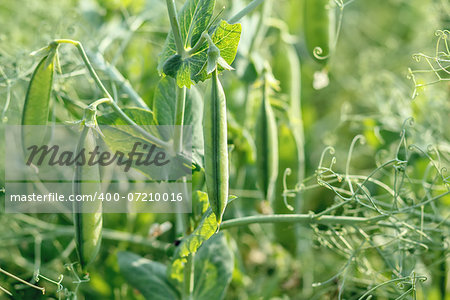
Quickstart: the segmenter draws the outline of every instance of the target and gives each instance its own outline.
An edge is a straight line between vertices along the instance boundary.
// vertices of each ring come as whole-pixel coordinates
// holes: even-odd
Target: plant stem
[[[105,103],[109,103],[110,99],[106,98],[102,98],[100,99],[95,101],[90,104],[89,106],[96,108],[97,108],[98,105]]]
[[[174,143],[174,151],[177,153],[181,152],[182,148],[183,140],[183,133],[184,115],[185,109],[186,91],[186,87],[180,87],[176,86],[175,124],[173,141]],[[187,261],[184,267],[184,282],[183,299],[187,299],[189,300],[193,299],[192,296],[194,281],[194,265],[193,260],[194,254],[192,253],[187,257]],[[183,213],[181,217],[178,221],[183,223],[182,227],[185,234],[188,235],[191,233],[189,218],[189,214]],[[186,179],[187,178],[183,177],[184,188],[186,188]],[[180,214],[178,212],[178,217]]]
[[[152,239],[142,236],[120,231],[113,230],[108,228],[103,228],[102,233],[104,239],[115,241],[123,241],[139,245],[142,245],[157,250],[164,251],[171,245],[155,239]],[[32,226],[32,227],[41,229],[45,231],[40,235],[43,237],[53,238],[59,236],[68,236],[73,235],[73,226],[65,225],[56,225],[37,219],[25,214],[18,214],[13,217],[21,222]],[[2,236],[3,241],[11,240],[26,241],[27,236],[32,235],[29,231],[25,234],[21,235],[15,234],[8,237]],[[33,235],[32,239],[34,242],[35,238]]]
[[[174,141],[174,151],[177,153],[181,152],[182,148],[183,140],[183,133],[184,115],[185,109],[186,91],[186,87],[176,87],[176,99],[175,116]]]
[[[113,230],[107,228],[103,228],[102,233],[102,239],[117,242],[125,242],[136,245],[140,245],[158,252],[159,253],[164,253],[171,245],[170,243],[166,243],[159,240],[125,232]],[[45,228],[46,231],[39,234],[43,240],[52,240],[61,236],[73,237],[74,231],[72,226],[58,226],[50,230]],[[29,233],[18,234],[11,236],[2,237],[2,243],[0,248],[4,248],[21,243],[27,244],[28,243],[34,243],[37,238]]]
[[[0,267],[0,272],[6,275],[31,287],[39,290],[43,293],[41,294],[45,294],[45,288],[34,285],[18,277],[13,274],[12,274],[1,268]]]
[[[97,74],[93,68],[81,43],[76,41],[75,45],[83,60],[90,74],[96,83],[97,85],[107,97],[109,99],[113,102],[114,102],[113,98],[112,97],[103,84]]]
[[[10,296],[13,296],[13,294],[1,286],[0,287],[0,291],[2,291]]]
[[[187,261],[184,268],[184,292],[183,299],[189,300],[193,300],[194,279],[194,261],[195,253],[191,253],[187,258]]]
[[[177,154],[181,151],[183,139],[183,129],[185,105],[186,93],[186,87],[178,88],[177,86],[176,91],[175,123],[174,138],[174,149]],[[186,55],[186,51],[183,43],[174,0],[166,0],[167,7],[177,52],[183,59]],[[194,279],[193,272],[194,268],[193,259],[193,254],[188,256],[184,271],[184,282],[185,286],[184,288],[183,299],[192,299],[193,283]],[[183,214],[183,222],[185,231],[189,231],[189,214]]]
[[[166,0],[167,7],[171,26],[177,51],[177,53],[183,57],[184,57],[185,53],[185,49],[183,43],[177,14],[176,9],[175,1],[173,0]]]
[[[265,37],[267,31],[267,27],[266,20],[270,17],[271,11],[271,7],[272,5],[271,0],[266,0],[266,1],[261,9],[261,13],[260,13],[256,29],[252,38],[249,48],[248,53],[252,53],[254,48],[257,48]],[[253,9],[257,7],[255,5],[255,7]],[[262,0],[261,3],[263,2]]]
[[[125,121],[137,131],[140,133],[147,139],[156,145],[167,150],[171,150],[171,144],[167,142],[163,141],[156,137],[150,134],[137,124],[123,112],[116,102],[112,101],[111,100],[108,104],[112,107],[114,111],[118,113],[124,121]]]
[[[201,35],[197,43],[186,53],[190,56],[194,55],[200,48],[207,39],[210,45],[213,44],[214,46],[214,43],[209,35],[207,30],[205,30]]]
[[[381,215],[376,217],[370,218],[357,217],[339,216],[333,216],[327,215],[319,217],[309,214],[276,214],[274,215],[250,216],[228,220],[223,222],[220,227],[220,229],[228,229],[234,227],[241,226],[245,226],[250,224],[259,223],[291,223],[314,224],[324,224],[322,225],[332,224],[334,225],[339,224],[343,225],[346,224],[351,225],[371,223],[386,219],[390,216],[386,215]]]
[[[119,83],[119,87],[123,89],[123,90],[129,97],[137,106],[147,110],[151,110],[140,96],[133,88],[130,84],[127,79],[125,79],[121,73],[113,66],[107,63],[101,54],[97,53],[90,53],[88,50],[87,54],[90,59],[94,64],[98,68],[105,72],[111,80],[115,81],[115,82]]]
[[[175,153],[180,153],[182,149],[183,139],[183,133],[184,115],[185,107],[186,91],[186,87],[179,88],[177,85],[176,90],[176,94],[175,117],[175,121],[173,141],[173,145]],[[178,227],[182,229],[182,232],[186,234],[190,234],[190,229],[189,214],[182,213],[178,213],[177,216]],[[185,190],[186,192],[186,178],[184,177],[182,178]]]
[[[238,22],[245,16],[251,12],[258,6],[266,0],[254,0],[250,3],[240,11],[233,16],[228,20],[228,23],[233,24],[237,23]]]
[[[190,56],[194,55],[201,47],[205,41],[205,36],[202,34],[200,38],[197,42],[187,53]]]

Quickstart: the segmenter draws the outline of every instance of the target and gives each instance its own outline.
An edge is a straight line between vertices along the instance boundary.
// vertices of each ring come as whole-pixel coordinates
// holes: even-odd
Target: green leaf
[[[203,129],[202,125],[203,113],[203,102],[202,97],[198,90],[194,87],[193,87],[187,91],[184,116],[184,125],[192,125],[192,156],[195,163],[202,167],[203,167],[203,158],[204,154],[203,147]],[[160,81],[156,89],[153,103],[154,119],[154,123],[157,125],[175,125],[176,91],[176,84],[174,79],[168,77],[164,77]],[[169,129],[160,133],[163,134],[172,135],[172,131]]]
[[[213,41],[220,51],[220,56],[226,61],[228,65],[232,64],[236,56],[241,34],[242,28],[240,23],[234,24],[230,24],[223,20],[222,20],[212,36]]]
[[[190,87],[192,84],[207,80],[212,75],[207,73],[207,65],[208,57],[207,53],[208,47],[206,40],[198,50],[199,51],[184,59],[176,55],[175,45],[173,43],[172,47],[168,47],[167,43],[160,57],[160,71],[162,71],[166,74],[175,78],[179,87],[185,86]],[[223,59],[223,64],[224,66],[232,64],[235,58],[240,39],[241,31],[241,24],[229,24],[223,19],[215,29],[211,37],[213,42],[220,51],[220,55]],[[220,66],[218,70],[223,72],[224,68]]]
[[[241,34],[242,29],[240,23],[234,24],[229,24],[223,19],[215,30],[211,37],[213,42],[220,51],[220,56],[228,65],[232,64],[236,56]],[[203,64],[200,70],[196,70],[192,73],[194,82],[204,81],[212,76],[211,74],[207,74],[207,48],[206,48],[195,54],[195,55],[203,58]],[[219,73],[225,69],[221,66],[218,66]]]
[[[192,197],[192,213],[194,216],[198,216],[198,221],[200,221],[202,216],[205,214],[209,206],[208,197],[206,193],[197,190],[193,192]]]
[[[215,0],[188,0],[181,9],[178,15],[182,41],[185,48],[192,48],[199,39],[201,35],[207,28],[211,19],[215,4]],[[160,55],[158,69],[160,73],[163,69],[163,66],[170,57],[176,54],[176,47],[172,30],[167,37],[162,53]]]
[[[97,117],[98,125],[110,125],[101,127],[102,134],[104,135],[104,140],[109,149],[115,152],[119,151],[127,154],[136,142],[151,144],[153,143],[147,140],[143,135],[135,130],[119,116],[116,112]],[[154,123],[154,116],[152,112],[141,108],[123,108],[124,113],[130,117],[136,124],[140,126],[148,132],[157,137],[162,138]],[[175,168],[182,168],[182,162],[178,160],[178,158],[170,158],[173,159],[177,159],[178,164],[177,162],[170,162],[174,164],[170,169],[166,168],[162,168],[153,164],[149,165],[137,165],[133,162],[132,167],[138,170],[151,179],[162,179],[167,178],[174,179],[173,174],[185,174]],[[156,148],[155,151],[163,151],[162,149]],[[161,173],[163,170],[165,173]]]
[[[202,190],[196,190],[192,192],[192,211],[189,215],[189,223],[192,229],[197,227],[200,223],[203,217],[203,216],[210,206],[209,204],[208,197],[206,193],[201,191]]]
[[[153,104],[154,119],[153,122],[156,125],[175,125],[176,93],[176,84],[174,79],[165,77],[160,80],[160,81],[155,92]],[[196,107],[202,105],[201,95],[196,88],[192,88],[187,91],[184,116],[184,125],[195,125],[194,122],[201,124],[202,114],[202,107]]]
[[[150,133],[158,136],[158,133],[153,125],[158,125],[154,123],[154,115],[151,111],[140,108],[125,108],[121,110],[123,110],[125,114],[131,118],[135,123]],[[124,120],[123,120],[119,114],[115,112],[111,113],[100,116],[97,117],[98,124],[101,125],[119,126],[124,125],[130,125]],[[130,135],[144,139],[146,138],[141,134],[135,130],[131,130],[130,126],[122,127],[123,129],[128,131]]]
[[[218,233],[204,243],[195,256],[194,279],[194,294],[193,298],[197,300],[206,300],[215,299],[219,300],[224,298],[226,290],[231,280],[234,267],[234,257],[232,252],[223,233]]]
[[[118,252],[118,262],[120,269],[120,271],[128,282],[132,286],[141,292],[145,299],[160,300],[168,300],[181,299],[177,291],[166,278],[166,266],[160,263],[149,260],[130,252]]]
[[[177,70],[179,69],[183,62],[182,58],[180,55],[176,54],[168,58],[168,60],[164,63],[163,68],[163,73],[174,78],[176,77]]]
[[[168,275],[169,279],[175,282],[179,283],[183,282],[183,273],[184,265],[187,261],[187,257],[191,254],[197,252],[200,246],[212,236],[217,230],[218,226],[215,215],[209,207],[204,214],[199,224],[195,230],[188,236],[184,238],[180,244],[176,249],[172,262],[168,270]],[[208,196],[204,193],[204,197]]]
[[[183,61],[179,69],[176,74],[177,84],[180,87],[186,86],[186,87],[190,88],[193,83],[194,85],[194,83],[191,79],[191,77],[195,76],[194,74],[203,67],[204,61],[204,56],[206,57],[206,55],[204,55],[197,54],[195,55],[190,57],[184,60]]]

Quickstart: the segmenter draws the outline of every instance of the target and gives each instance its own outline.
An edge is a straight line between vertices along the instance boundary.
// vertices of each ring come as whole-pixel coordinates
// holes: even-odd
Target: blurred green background
[[[345,6],[340,36],[329,65],[329,85],[319,91],[313,88],[314,73],[323,68],[313,60],[306,49],[303,32],[302,0],[279,0],[273,7],[271,17],[286,23],[301,63],[301,93],[305,138],[305,172],[307,177],[315,174],[324,147],[335,147],[336,164],[334,169],[344,172],[349,147],[354,137],[361,133],[367,142],[354,148],[350,173],[366,175],[397,150],[402,130],[406,130],[407,142],[428,150],[430,144],[439,150],[439,156],[430,151],[430,157],[442,168],[449,168],[450,150],[450,85],[445,81],[419,89],[419,95],[413,100],[414,83],[407,78],[408,70],[429,69],[425,61],[416,62],[411,55],[420,52],[434,55],[437,38],[434,32],[439,29],[450,29],[450,3],[445,0],[389,0],[379,1],[357,0]],[[3,124],[19,124],[27,84],[37,60],[28,54],[56,38],[68,38],[81,41],[86,49],[99,53],[127,79],[146,102],[150,105],[160,77],[157,71],[158,57],[169,29],[165,2],[161,0],[38,0],[34,1],[2,0],[0,6],[0,103]],[[326,248],[320,241],[320,228],[301,227],[300,255],[291,255],[288,246],[275,243],[269,226],[257,226],[229,232],[235,254],[235,271],[226,299],[336,299],[341,281],[337,280],[325,285],[313,288],[311,283],[324,281],[336,274],[346,262],[335,247]],[[65,296],[74,291],[73,276],[63,265],[75,261],[74,242],[68,229],[72,222],[70,216],[62,215],[15,216],[2,213],[0,217],[0,267],[27,280],[32,280],[38,264],[42,274],[54,280],[64,273]],[[153,245],[127,241],[134,236],[148,236],[152,224],[173,221],[174,216],[145,214],[106,214],[103,225],[110,230],[90,277],[92,282],[80,286],[79,299],[143,299],[140,295],[128,285],[118,269],[116,253],[121,250],[132,251],[157,261],[168,262],[168,254],[160,244],[173,243],[176,237],[172,229],[161,235]],[[74,50],[69,47],[61,47],[60,57],[64,76],[57,76],[55,94],[88,103],[100,96]],[[416,272],[422,270],[430,277],[418,290],[417,299],[440,299],[438,279],[442,277],[449,295],[448,270],[435,271],[433,262],[448,260],[448,229],[446,227],[447,249],[441,252],[419,251],[417,255],[399,247],[398,253],[392,253],[392,258],[410,252]],[[255,170],[249,167],[244,185],[239,180],[239,165],[248,163],[236,158],[231,176],[231,190],[251,190],[241,195],[240,206],[231,206],[227,211],[226,218],[255,214],[264,209],[250,191],[257,189],[253,177]],[[282,104],[289,90],[286,53],[277,45],[278,29],[270,28],[262,45],[262,53],[268,57],[281,89],[274,98]],[[239,61],[245,61],[248,54],[240,49],[236,63],[237,71],[223,76],[230,114],[241,123],[244,92]],[[320,211],[334,203],[334,194],[326,188],[312,188],[302,193],[302,212]],[[352,267],[353,272],[345,286],[344,299],[357,299],[371,284],[372,270],[368,269],[366,275]],[[0,285],[15,293],[15,299],[39,299],[40,293],[0,273]],[[410,173],[424,179],[429,160],[422,155],[411,154],[408,166]],[[216,8],[226,7],[222,16],[229,16],[246,5],[246,1],[237,0],[231,1],[219,0]],[[374,251],[366,254],[385,278],[389,278],[391,270]],[[395,299],[405,291],[392,284],[372,299]],[[65,112],[63,100],[54,101],[54,117],[56,121],[76,120]],[[243,20],[243,45],[258,16],[258,10]],[[450,196],[438,200],[434,208],[445,217],[449,213]],[[56,285],[42,279],[39,283],[47,288],[45,299],[57,299]],[[118,90],[118,97],[126,106],[130,101],[113,82],[106,81],[109,89]],[[410,184],[408,191],[422,197],[428,191],[419,185]],[[434,73],[424,73],[417,76],[420,83],[433,82]],[[289,168],[290,149],[287,142],[280,155],[285,157]],[[387,171],[383,180],[392,186],[394,175]],[[279,125],[283,123],[283,114],[277,111]],[[4,177],[1,173],[0,188],[4,186]],[[330,164],[330,155],[326,155],[326,164]],[[443,187],[443,179],[435,185]],[[414,117],[414,124],[405,121]],[[8,297],[0,292],[0,299]]]

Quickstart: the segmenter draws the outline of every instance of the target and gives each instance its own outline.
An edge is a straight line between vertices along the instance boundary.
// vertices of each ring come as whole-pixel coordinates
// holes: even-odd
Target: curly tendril
[[[324,52],[322,48],[318,46],[313,49],[313,53],[314,57],[320,60],[324,60],[329,58],[330,56],[331,50],[329,54],[328,52],[328,55],[322,56],[323,52]]]
[[[412,59],[419,64],[423,59],[427,65],[427,69],[422,69],[416,70],[408,69],[408,79],[412,80],[414,85],[414,89],[412,97],[414,99],[418,94],[418,89],[426,86],[439,83],[443,81],[449,81],[450,79],[450,56],[450,49],[449,44],[450,34],[450,30],[437,30],[434,35],[438,38],[436,42],[435,52],[434,56],[429,55],[422,53],[417,53],[412,55]],[[425,79],[418,80],[414,74],[421,74]],[[424,76],[430,73],[435,79],[429,79]],[[420,82],[424,81],[424,83]]]
[[[292,195],[287,186],[287,176],[291,175],[292,172],[290,168],[288,168],[284,171],[283,178],[283,190],[284,188],[283,194],[283,198],[284,204],[288,210],[293,211],[294,209],[294,207],[289,204],[287,200],[287,197],[292,197],[296,195],[294,194]]]

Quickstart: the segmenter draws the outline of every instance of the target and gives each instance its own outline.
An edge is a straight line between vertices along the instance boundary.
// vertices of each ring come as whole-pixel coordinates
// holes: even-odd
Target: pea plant
[[[19,262],[24,269],[32,269],[31,280],[25,280],[6,269],[0,258],[0,273],[19,284],[0,285],[0,293],[20,297],[22,291],[28,288],[63,299],[89,299],[91,286],[122,286],[111,293],[103,292],[103,298],[126,299],[361,299],[444,299],[448,293],[449,220],[448,207],[450,188],[447,172],[450,148],[441,126],[414,126],[414,119],[392,110],[375,120],[354,115],[342,104],[340,125],[363,119],[366,130],[351,136],[348,143],[339,142],[318,152],[310,146],[314,137],[304,97],[314,98],[341,80],[333,75],[339,55],[339,42],[347,30],[344,15],[349,7],[364,1],[302,0],[302,33],[295,36],[287,21],[277,15],[277,2],[269,0],[237,1],[232,10],[216,6],[216,0],[187,0],[178,8],[175,0],[155,3],[155,10],[168,16],[169,31],[158,32],[166,38],[157,58],[158,83],[148,96],[140,96],[131,78],[129,82],[114,65],[120,54],[108,61],[99,49],[112,42],[107,40],[92,48],[68,37],[58,37],[32,54],[36,66],[24,75],[28,81],[20,121],[22,125],[48,125],[71,122],[81,128],[77,149],[94,149],[97,143],[105,143],[110,149],[122,149],[131,139],[140,138],[176,155],[192,173],[192,178],[180,177],[177,182],[192,186],[192,213],[165,214],[157,217],[132,213],[125,217],[103,214],[101,202],[88,212],[79,203],[73,206],[74,213],[52,218],[31,214],[6,215],[1,222],[13,235],[1,237],[7,247],[21,242],[35,258]],[[416,98],[428,86],[443,87],[449,79],[449,30],[437,30],[435,55],[415,54],[415,61],[425,60],[428,70],[408,69]],[[108,181],[85,184],[86,178],[100,178],[108,173],[97,166],[75,166],[72,192],[79,195],[99,193]],[[15,80],[0,66],[7,97],[1,113],[5,124]],[[185,157],[183,125],[192,127],[192,160]],[[140,14],[129,22],[131,37],[148,20]],[[121,278],[95,272],[103,262],[114,264],[112,271],[122,274]],[[24,146],[44,138],[24,129],[21,136]],[[151,125],[173,125],[173,135],[169,138],[160,132],[149,129]],[[130,130],[119,133],[99,130],[103,126],[129,125]],[[59,258],[45,264],[41,261],[44,249],[52,249]],[[429,138],[427,128],[445,137],[441,140]],[[112,229],[111,223],[125,223],[126,231]],[[139,226],[150,227],[147,233],[132,233]],[[331,257],[334,267],[319,266]],[[431,75],[437,78],[427,82],[417,77]],[[367,155],[363,154],[367,145],[376,150]],[[322,200],[317,206],[309,199],[316,196]],[[46,242],[56,238],[57,246],[49,247]],[[130,42],[130,37],[124,36],[123,47]],[[303,75],[308,83],[309,93],[301,90],[306,86]],[[309,60],[308,68],[301,64]]]

